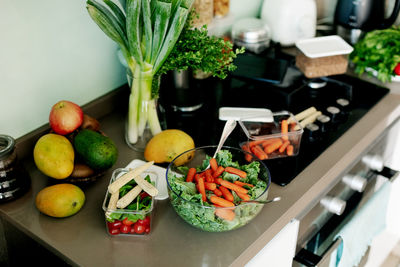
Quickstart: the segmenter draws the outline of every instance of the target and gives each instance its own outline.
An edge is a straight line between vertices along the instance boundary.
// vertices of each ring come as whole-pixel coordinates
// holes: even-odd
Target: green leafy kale
[[[400,26],[394,26],[391,28],[380,30],[375,30],[367,33],[365,37],[355,44],[353,52],[350,54],[350,58],[355,65],[355,72],[361,75],[366,72],[372,75],[372,71],[367,68],[369,68],[377,72],[377,77],[380,81],[385,82],[391,81],[392,76],[394,76],[394,69],[399,62],[400,64]]]

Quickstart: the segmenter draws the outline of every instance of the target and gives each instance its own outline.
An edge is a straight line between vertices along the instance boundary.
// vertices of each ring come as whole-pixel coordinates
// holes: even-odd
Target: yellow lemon
[[[195,148],[194,142],[191,136],[184,132],[180,130],[176,129],[169,129],[161,132],[153,137],[147,144],[144,152],[144,156],[147,161],[153,161],[157,163],[171,162],[174,158],[183,152]],[[179,166],[191,160],[194,155],[194,151],[191,153],[187,153],[186,157],[181,157],[174,163]]]

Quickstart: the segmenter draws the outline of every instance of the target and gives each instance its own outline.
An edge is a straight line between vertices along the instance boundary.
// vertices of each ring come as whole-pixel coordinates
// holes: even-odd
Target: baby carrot
[[[264,150],[265,148],[265,147],[269,145],[278,141],[279,140],[281,139],[279,138],[273,138],[265,140],[264,139],[264,143],[263,141],[261,145],[263,146]]]
[[[254,146],[250,148],[254,155],[256,155],[260,160],[264,160],[268,158],[268,156],[260,146]]]
[[[294,149],[293,145],[289,145],[287,148],[287,152],[286,150],[288,156],[289,156],[293,155],[293,151]]]
[[[279,152],[282,153],[283,153],[287,147],[290,143],[287,139],[286,142],[285,140],[281,146],[280,145]]]
[[[216,181],[219,184],[223,186],[236,192],[244,193],[245,195],[248,191],[248,190],[240,186],[230,182],[222,179],[223,178],[217,178]]]
[[[214,173],[217,169],[218,167],[218,166],[217,162],[215,158],[211,158],[209,162],[211,168]]]
[[[205,181],[208,182],[213,182],[212,169],[208,169],[204,171],[205,177]]]
[[[222,196],[222,192],[217,188],[213,190],[214,194],[219,197]]]
[[[288,140],[288,135],[287,137],[288,129],[288,121],[286,120],[282,120],[281,123],[281,128],[282,138],[284,141]]]
[[[226,167],[225,170],[226,172],[240,176],[242,178],[246,178],[247,174],[247,173],[243,171],[233,167]]]
[[[256,140],[248,142],[248,146],[251,148],[252,147],[260,144],[264,142],[264,140]]]
[[[214,191],[216,188],[216,184],[211,182],[207,182],[203,183],[205,184],[205,189],[207,190]]]
[[[196,173],[196,169],[194,168],[190,168],[188,171],[186,179],[186,182],[192,182],[194,177]]]
[[[207,201],[205,190],[204,178],[203,180],[203,178],[199,178],[198,183],[198,190],[201,194],[202,195],[202,199],[204,202]]]
[[[247,183],[246,183],[239,181],[234,181],[234,184],[236,184],[243,187],[243,186],[254,187],[254,185]]]
[[[249,201],[250,199],[250,197],[246,194],[241,193],[237,192],[235,193],[244,201]]]
[[[217,178],[218,177],[224,172],[225,168],[221,166],[218,166],[217,170],[213,173],[213,178]]]
[[[235,212],[233,210],[224,208],[217,208],[215,211],[215,215],[219,217],[228,221],[232,221],[235,217]]]
[[[198,173],[197,172],[194,176],[195,183],[198,183],[199,178],[201,178],[200,174]]]
[[[222,196],[227,200],[233,202],[234,200],[234,198],[232,194],[226,187],[222,186],[219,187],[219,188],[222,193]]]
[[[216,204],[223,207],[233,207],[235,206],[234,203],[224,199],[220,197],[214,196],[210,196],[210,202],[214,204]]]
[[[269,154],[273,152],[279,148],[282,144],[283,143],[281,139],[276,140],[274,143],[272,143],[264,148],[264,151],[268,154]]]
[[[242,146],[242,150],[248,152],[247,154],[246,152],[245,155],[245,159],[247,162],[251,162],[252,158],[253,157],[249,154],[248,153],[252,153],[251,152],[249,146],[250,145],[245,145],[247,144],[243,145]]]

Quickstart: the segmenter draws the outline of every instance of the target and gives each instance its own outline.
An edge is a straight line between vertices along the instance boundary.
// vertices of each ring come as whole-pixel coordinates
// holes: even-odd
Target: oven
[[[334,184],[316,199],[316,204],[305,211],[297,218],[300,222],[299,230],[293,266],[347,266],[343,263],[346,246],[352,246],[352,254],[346,258],[351,262],[357,262],[358,266],[363,266],[368,259],[368,250],[373,238],[385,230],[387,209],[390,200],[388,195],[399,174],[400,152],[398,146],[400,135],[400,118],[383,132],[379,138],[374,141],[355,162],[349,163],[348,167],[340,176],[336,178]],[[390,163],[390,167],[385,166]]]

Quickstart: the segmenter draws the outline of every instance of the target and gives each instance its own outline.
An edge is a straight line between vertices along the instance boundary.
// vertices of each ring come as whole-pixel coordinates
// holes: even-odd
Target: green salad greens
[[[192,225],[203,230],[211,232],[219,232],[226,231],[238,228],[244,225],[254,218],[261,210],[264,205],[256,203],[248,203],[239,205],[243,201],[233,192],[235,207],[233,208],[236,215],[234,220],[230,221],[222,219],[215,215],[215,207],[209,203],[202,201],[202,195],[196,189],[195,183],[191,182],[186,182],[185,178],[189,168],[187,167],[178,167],[179,172],[168,172],[168,180],[173,192],[169,192],[172,205],[177,213],[187,222]],[[268,186],[267,182],[258,178],[260,171],[260,162],[254,161],[248,164],[241,165],[237,162],[232,160],[232,154],[227,150],[221,150],[216,157],[217,162],[219,166],[227,167],[230,166],[247,172],[247,176],[244,180],[237,175],[224,172],[222,176],[223,179],[232,182],[238,180],[255,186],[248,188],[248,194],[252,200],[256,199],[263,200],[267,199],[267,194],[264,194]],[[202,171],[206,169],[209,164],[210,156],[207,155],[201,166],[196,167],[198,172]],[[207,193],[208,196],[213,195],[213,192],[209,191]]]
[[[394,26],[391,28],[380,30],[375,30],[367,33],[365,37],[355,44],[354,49],[350,56],[351,61],[355,64],[355,72],[361,75],[365,72],[372,74],[375,70],[378,79],[383,82],[391,81],[392,76],[394,76],[394,70],[397,64],[400,63],[400,26]]]
[[[107,221],[112,222],[116,220],[123,221],[126,217],[130,221],[135,222],[140,219],[140,220],[144,220],[148,212],[151,211],[152,205],[152,197],[143,191],[143,192],[136,197],[129,205],[122,210],[118,210],[118,209],[113,212],[109,213],[106,217]],[[120,188],[119,193],[119,200],[124,196],[132,189],[138,184],[136,182],[133,178],[132,180]],[[151,180],[149,175],[145,176],[145,180],[152,184],[154,187],[155,183]]]

